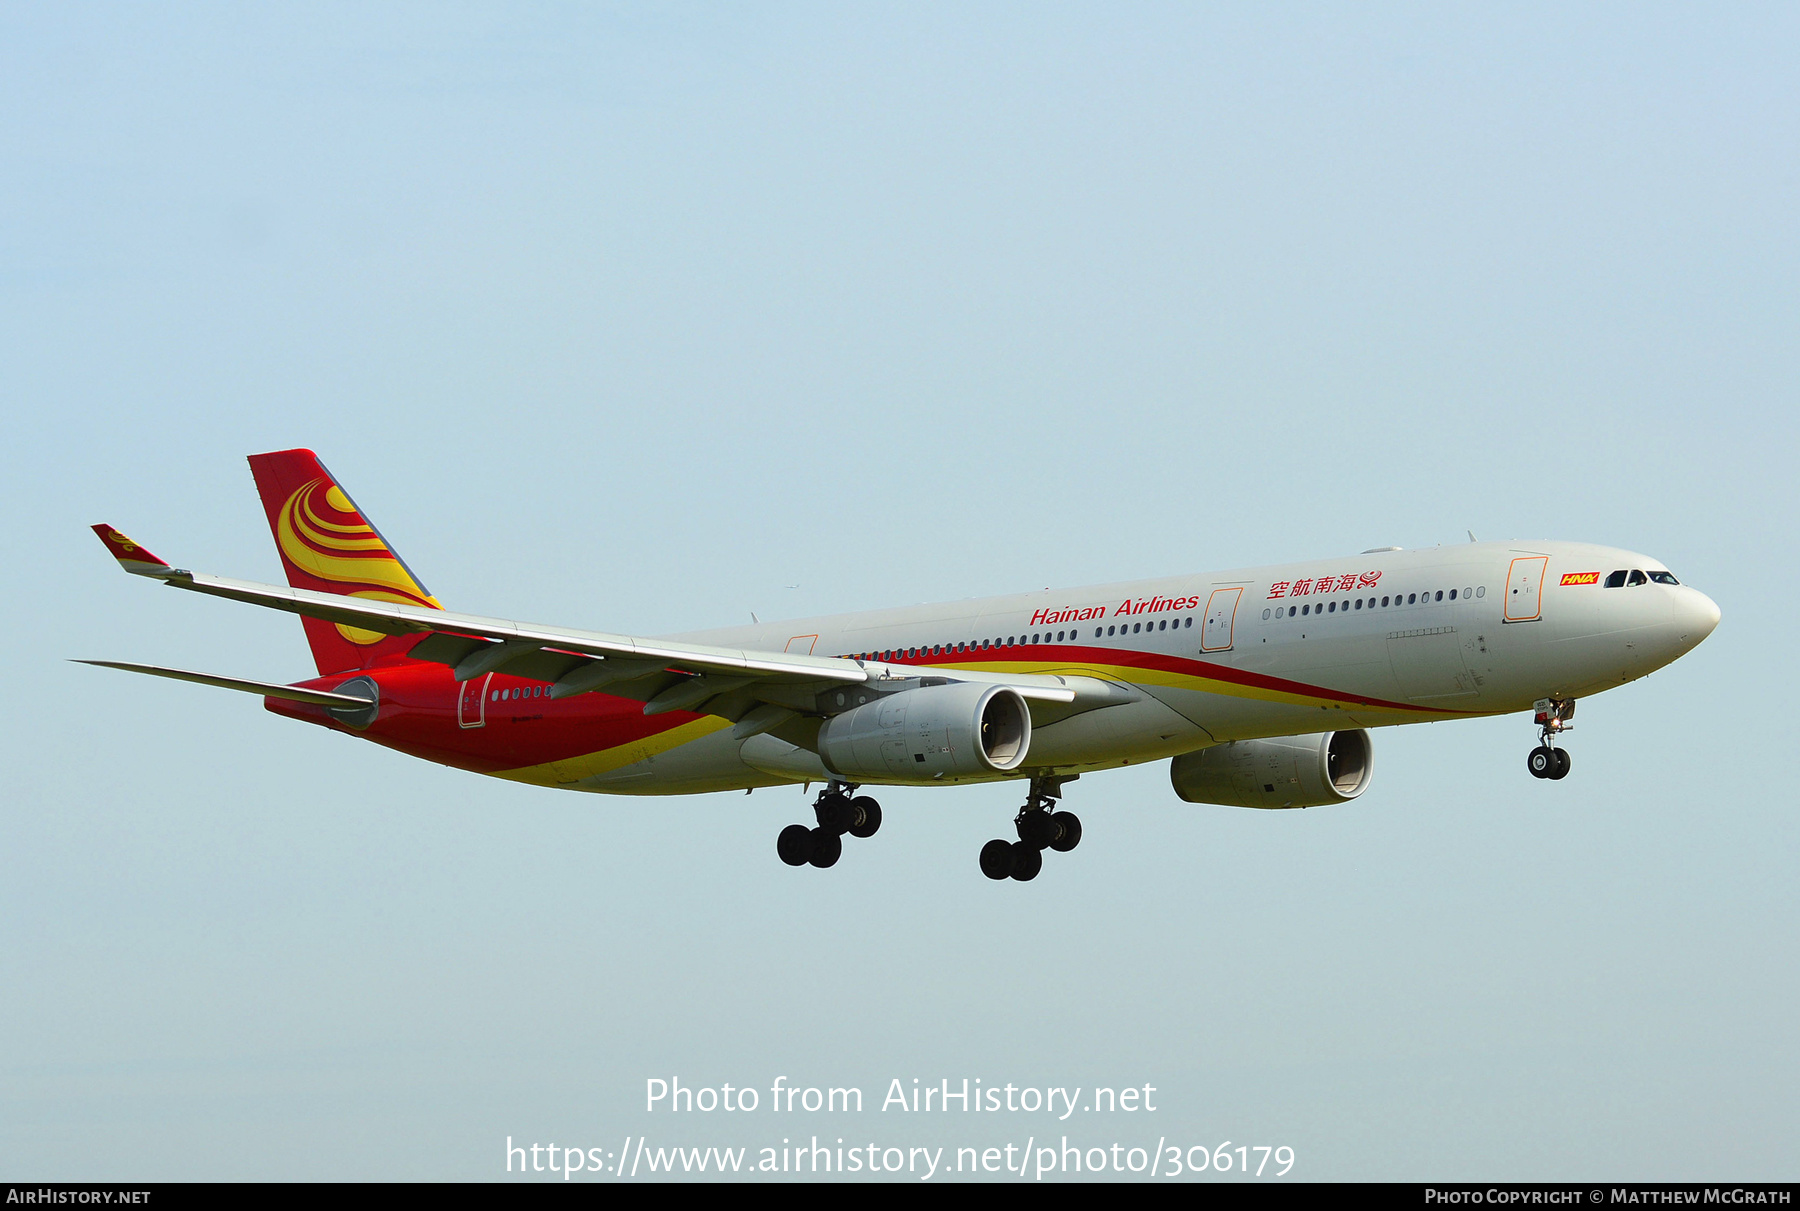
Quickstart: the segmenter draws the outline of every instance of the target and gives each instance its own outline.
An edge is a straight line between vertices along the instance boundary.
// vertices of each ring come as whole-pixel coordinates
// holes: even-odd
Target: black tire
[[[1556,765],[1555,751],[1546,746],[1538,746],[1532,750],[1528,757],[1528,769],[1533,777],[1541,779],[1550,777]]]
[[[801,824],[793,824],[782,830],[777,841],[778,854],[783,862],[791,866],[805,865],[811,858],[813,853],[813,830]]]
[[[849,830],[854,818],[854,812],[849,797],[841,794],[825,797],[819,802],[816,812],[820,827],[836,835],[840,835]]]
[[[994,880],[1004,880],[1011,876],[1014,863],[1014,844],[1001,839],[995,839],[985,844],[980,853],[980,864],[983,874]]]
[[[1554,759],[1554,767],[1548,776],[1551,780],[1559,780],[1567,776],[1572,766],[1572,758],[1566,749],[1553,749]]]
[[[1042,850],[1028,842],[1020,841],[1013,846],[1013,865],[1011,876],[1014,880],[1023,882],[1033,880],[1042,869],[1043,861]]]
[[[842,853],[842,840],[840,834],[822,828],[812,830],[814,846],[809,860],[811,865],[821,869],[830,867],[838,861]]]
[[[860,796],[850,801],[853,818],[860,816],[860,822],[851,824],[848,829],[850,834],[858,838],[872,837],[879,830],[882,820],[881,806],[873,797]]]
[[[1032,810],[1024,813],[1016,822],[1016,831],[1021,843],[1040,850],[1049,846],[1054,840],[1057,830],[1049,812],[1042,810]]]
[[[1067,852],[1073,850],[1079,844],[1082,834],[1082,826],[1078,817],[1068,812],[1058,812],[1052,816],[1052,822],[1058,826],[1058,834],[1050,844],[1050,848],[1058,852]]]

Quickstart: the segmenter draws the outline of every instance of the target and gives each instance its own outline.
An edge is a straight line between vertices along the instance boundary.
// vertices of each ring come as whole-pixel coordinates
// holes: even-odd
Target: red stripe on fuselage
[[[595,693],[551,700],[544,682],[494,673],[481,693],[505,692],[506,700],[484,702],[486,724],[466,729],[459,724],[457,706],[462,687],[443,664],[402,659],[362,671],[381,686],[381,710],[372,726],[358,731],[332,718],[323,707],[276,699],[264,700],[270,711],[357,735],[410,754],[476,772],[489,773],[567,760],[641,741],[700,718],[697,714],[679,711],[645,717],[640,701]],[[1000,663],[1144,670],[1198,678],[1264,691],[1410,713],[1476,714],[1367,697],[1200,660],[1147,651],[1051,643],[972,650],[884,662],[929,670]],[[299,683],[305,687],[331,690],[350,678],[342,674]]]

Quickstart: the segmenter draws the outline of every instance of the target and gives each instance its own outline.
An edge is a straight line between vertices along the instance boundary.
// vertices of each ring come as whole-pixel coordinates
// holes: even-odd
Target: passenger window
[[[1617,570],[1610,573],[1607,577],[1604,583],[1604,587],[1609,588],[1613,588],[1622,587],[1625,583],[1626,578],[1628,574],[1626,570]]]
[[[1444,592],[1440,590],[1436,592],[1435,600],[1440,601],[1444,600]]]
[[[1457,599],[1457,590],[1453,589],[1449,591],[1449,598],[1452,602]]]

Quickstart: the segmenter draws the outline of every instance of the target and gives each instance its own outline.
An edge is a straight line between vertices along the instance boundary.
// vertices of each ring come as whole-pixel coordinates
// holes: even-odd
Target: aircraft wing
[[[110,526],[93,528],[126,571],[178,588],[328,621],[342,626],[391,635],[424,635],[409,655],[448,665],[460,682],[498,671],[551,682],[553,698],[600,690],[645,701],[645,714],[694,709],[740,720],[760,704],[772,702],[806,714],[808,691],[887,678],[917,678],[940,670],[829,657],[737,649],[526,623],[362,597],[298,589],[200,574],[169,565]],[[944,668],[944,677],[1006,684],[1034,703],[1103,706],[1119,701],[1120,688],[1090,678],[974,673]],[[1095,701],[1082,704],[1081,688]]]

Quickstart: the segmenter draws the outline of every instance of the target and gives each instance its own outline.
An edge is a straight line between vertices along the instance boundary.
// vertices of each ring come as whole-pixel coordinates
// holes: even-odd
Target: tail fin
[[[249,456],[249,462],[291,587],[399,603],[441,608],[310,449],[297,449]],[[320,674],[331,674],[385,663],[405,653],[417,640],[417,635],[395,636],[312,618],[302,619]]]

